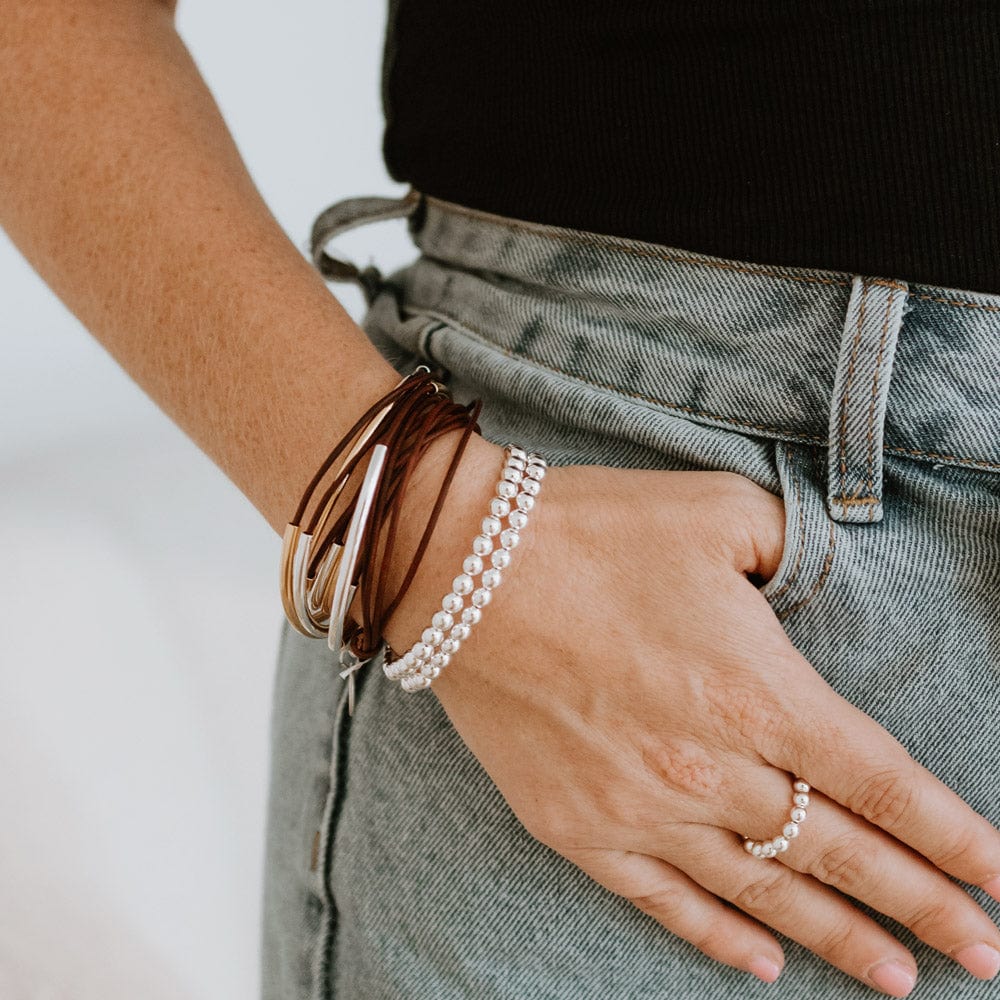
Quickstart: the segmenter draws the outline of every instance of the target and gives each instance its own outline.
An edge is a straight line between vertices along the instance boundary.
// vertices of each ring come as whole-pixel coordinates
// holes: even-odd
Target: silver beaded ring
[[[807,818],[806,808],[809,804],[810,785],[802,779],[796,778],[793,783],[792,807],[790,811],[790,821],[784,826],[782,833],[770,840],[758,842],[744,835],[744,849],[755,857],[766,859],[773,858],[788,849],[791,841],[799,835],[800,824]]]
[[[472,540],[472,552],[464,559],[461,573],[454,579],[451,591],[443,597],[440,610],[435,613],[418,641],[401,656],[394,659],[383,657],[383,671],[390,680],[399,680],[404,691],[413,692],[427,688],[448,664],[481,616],[511,559],[511,551],[520,541],[520,531],[528,524],[528,513],[533,507],[547,469],[546,460],[536,453],[529,453],[509,443],[505,448],[505,463],[479,534]],[[485,556],[490,556],[490,568],[484,568]],[[470,596],[470,606],[465,606],[465,596]]]

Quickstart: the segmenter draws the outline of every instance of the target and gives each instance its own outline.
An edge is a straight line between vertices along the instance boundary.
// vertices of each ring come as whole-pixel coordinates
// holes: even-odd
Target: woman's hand
[[[896,997],[908,994],[917,974],[912,954],[835,890],[871,905],[984,979],[996,970],[990,948],[1000,950],[1000,933],[985,912],[946,875],[981,886],[1000,872],[1000,832],[920,765],[874,720],[839,696],[794,648],[755,582],[771,578],[781,558],[785,519],[782,501],[744,477],[725,472],[624,470],[593,466],[551,466],[503,581],[479,623],[432,687],[454,725],[530,833],[711,957],[771,981],[784,963],[780,945],[762,923],[788,936],[847,973]],[[502,449],[489,443],[470,458],[462,526],[447,521],[451,542],[429,550],[419,575],[386,636],[411,641],[438,605],[471,542],[502,464]],[[813,785],[807,819],[788,850],[769,861],[745,853],[740,834],[763,840],[776,835],[788,820],[793,774]],[[1000,878],[988,889],[1000,898]]]

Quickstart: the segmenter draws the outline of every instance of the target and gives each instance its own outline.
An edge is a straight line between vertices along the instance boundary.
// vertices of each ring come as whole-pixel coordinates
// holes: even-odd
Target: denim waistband
[[[497,350],[592,384],[594,371],[605,373],[600,386],[701,422],[764,437],[808,443],[827,449],[830,514],[841,521],[869,522],[881,519],[882,455],[1000,472],[1000,295],[917,283],[892,275],[872,275],[726,259],[687,250],[502,217],[411,191],[400,199],[358,198],[337,203],[316,219],[312,246],[315,262],[328,278],[359,280],[369,293],[378,285],[378,269],[360,270],[325,253],[326,242],[338,232],[369,221],[405,215],[420,256],[407,270],[407,308],[441,316]]]

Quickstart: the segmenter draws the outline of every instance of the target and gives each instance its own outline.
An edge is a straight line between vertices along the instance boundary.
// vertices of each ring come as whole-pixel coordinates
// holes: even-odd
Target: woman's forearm
[[[82,0],[69,5],[51,0],[0,0],[0,224],[60,298],[157,404],[221,467],[279,534],[291,516],[304,487],[326,454],[368,406],[400,378],[328,291],[323,281],[278,225],[251,180],[213,98],[174,28],[171,5],[153,0]]]

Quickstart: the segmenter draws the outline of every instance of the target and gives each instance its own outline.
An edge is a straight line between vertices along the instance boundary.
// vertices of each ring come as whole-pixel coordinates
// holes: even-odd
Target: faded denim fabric
[[[359,281],[369,298],[365,332],[402,375],[422,360],[441,369],[457,402],[483,397],[480,425],[485,438],[539,450],[553,464],[731,470],[784,498],[787,543],[777,574],[761,589],[793,643],[835,689],[895,735],[913,755],[997,825],[1000,813],[1000,295],[917,284],[895,277],[773,266],[502,218],[411,194],[402,199],[353,199],[338,203],[316,221],[314,258],[329,277]],[[264,1000],[423,998],[797,1000],[869,998],[877,994],[787,938],[785,971],[773,986],[709,959],[529,835],[455,731],[432,691],[409,695],[383,677],[379,660],[364,669],[352,718],[326,644],[301,636],[284,621],[275,685],[263,951]],[[421,256],[389,277],[326,257],[321,248],[330,237],[355,224],[405,215]],[[913,998],[984,998],[998,993],[888,918],[858,904],[914,951],[921,973]],[[1000,907],[977,888],[968,890],[998,920]]]

